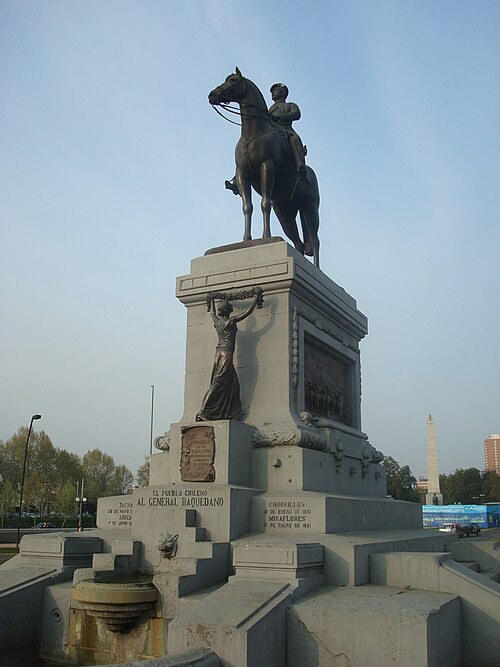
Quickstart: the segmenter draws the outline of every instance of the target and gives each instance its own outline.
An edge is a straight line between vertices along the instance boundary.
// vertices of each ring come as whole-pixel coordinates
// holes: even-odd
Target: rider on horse
[[[289,92],[287,86],[281,83],[275,83],[270,88],[273,104],[269,109],[271,120],[285,132],[296,164],[297,172],[299,178],[307,178],[307,173],[305,163],[305,158],[307,151],[303,144],[301,139],[292,127],[292,122],[300,119],[301,113],[298,105],[292,102],[285,102]],[[230,190],[236,195],[240,194],[234,176],[233,179],[225,181],[225,187]]]
[[[271,120],[286,130],[287,134],[296,164],[299,177],[306,177],[305,157],[306,151],[302,142],[299,136],[292,127],[292,122],[300,119],[301,113],[298,105],[292,102],[288,103],[286,101],[289,92],[287,86],[281,83],[276,83],[271,86],[270,90],[274,104],[269,109]]]

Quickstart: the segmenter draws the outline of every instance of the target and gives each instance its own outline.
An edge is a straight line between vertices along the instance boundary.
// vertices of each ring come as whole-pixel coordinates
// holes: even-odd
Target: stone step
[[[498,572],[493,569],[481,569],[478,563],[474,561],[455,561],[471,570],[476,572],[494,582],[499,582],[500,578]]]
[[[461,648],[456,639],[460,633],[460,599],[453,595],[368,584],[356,587],[326,588],[291,606],[288,613],[287,667],[302,667],[306,665],[333,665],[332,656],[342,656],[342,665],[369,665],[373,667],[385,667],[389,665],[411,665],[415,667],[459,667],[461,663]]]
[[[479,565],[477,562],[473,561],[456,561],[459,562],[464,566],[473,571],[478,572],[479,572]]]
[[[463,666],[490,665],[498,665],[499,646],[498,631],[500,624],[500,607],[498,603],[500,596],[500,584],[493,579],[486,578],[466,565],[451,558],[449,553],[410,553],[395,553],[375,554],[370,556],[370,577],[372,582],[389,586],[398,586],[404,589],[422,589],[459,596],[462,604],[461,611],[462,620],[460,633],[462,648],[462,662]]]
[[[172,653],[191,647],[208,648],[215,646],[222,665],[261,667],[284,667],[286,647],[286,619],[287,609],[294,589],[289,582],[283,582],[235,579],[177,615],[170,624],[168,630],[168,646]],[[301,665],[311,665],[320,663],[310,662]]]
[[[196,544],[197,548],[202,544],[206,550],[206,558],[192,557],[178,557],[170,560],[169,571],[156,575],[154,581],[161,591],[163,586],[167,587],[170,592],[175,591],[176,598],[181,598],[225,582],[229,579],[231,565],[230,556],[230,543],[214,543],[209,542]]]
[[[487,569],[489,570],[480,570],[479,573],[483,576],[484,576],[490,580],[495,582],[499,582],[500,581],[500,577],[497,572],[491,569]]]
[[[134,573],[138,571],[140,566],[141,548],[141,542],[130,539],[119,539],[111,542],[111,552],[99,553],[94,553],[92,561],[92,568],[97,571],[116,571],[119,573]]]
[[[191,509],[185,510],[184,528],[179,530],[179,537],[186,536],[191,536],[187,539],[192,539],[196,542],[204,542],[210,540],[206,528],[201,526],[199,514],[197,510]]]
[[[195,558],[195,573],[187,576],[181,576],[179,582],[179,594],[182,596],[190,594],[204,589],[227,580],[229,576],[231,568],[229,543],[206,543],[211,549],[210,557],[206,558]],[[193,561],[194,559],[178,559],[181,560],[189,560]]]

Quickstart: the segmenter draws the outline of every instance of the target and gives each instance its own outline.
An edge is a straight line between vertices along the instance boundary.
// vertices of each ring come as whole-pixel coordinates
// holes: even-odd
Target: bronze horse
[[[314,264],[319,267],[319,190],[316,176],[313,170],[307,165],[307,178],[298,178],[296,167],[287,134],[272,122],[263,95],[254,83],[242,76],[237,67],[236,72],[229,75],[223,83],[208,94],[209,103],[214,106],[235,102],[239,103],[241,120],[241,135],[235,149],[236,169],[236,181],[242,200],[245,223],[244,241],[251,240],[251,219],[253,210],[251,188],[261,195],[261,207],[263,215],[263,238],[270,237],[270,212],[272,207],[285,233],[300,253],[313,256]],[[300,213],[303,241],[299,237],[296,221],[296,214]]]

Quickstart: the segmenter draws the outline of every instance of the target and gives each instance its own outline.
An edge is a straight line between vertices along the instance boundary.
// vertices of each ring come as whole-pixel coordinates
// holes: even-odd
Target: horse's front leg
[[[263,238],[269,238],[271,235],[270,219],[271,209],[272,195],[274,187],[275,175],[274,165],[272,161],[267,161],[260,164],[260,177],[262,197],[261,202],[261,208],[263,216]]]
[[[245,226],[244,231],[243,241],[247,241],[252,239],[251,232],[251,221],[253,210],[251,187],[250,179],[243,174],[238,168],[236,174],[236,180],[240,194],[242,198],[242,207],[244,215]]]

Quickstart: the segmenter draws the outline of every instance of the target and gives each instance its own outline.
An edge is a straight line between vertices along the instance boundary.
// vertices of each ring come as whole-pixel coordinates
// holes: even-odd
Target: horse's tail
[[[319,243],[318,235],[319,225],[319,207],[320,199],[318,183],[316,175],[313,169],[307,165],[307,182],[302,193],[302,202],[299,210],[302,228],[304,244],[304,255],[313,256],[318,249]]]

